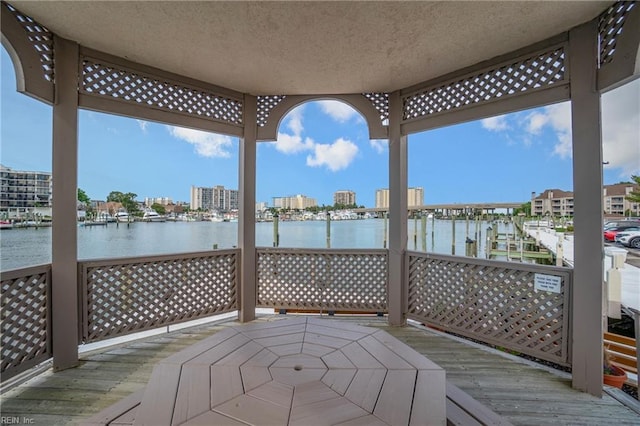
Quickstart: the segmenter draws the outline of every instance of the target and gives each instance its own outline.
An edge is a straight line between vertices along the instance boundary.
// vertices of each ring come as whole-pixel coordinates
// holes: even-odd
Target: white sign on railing
[[[534,289],[537,291],[547,291],[555,293],[561,293],[561,286],[562,278],[559,276],[542,274],[536,273],[534,277]]]

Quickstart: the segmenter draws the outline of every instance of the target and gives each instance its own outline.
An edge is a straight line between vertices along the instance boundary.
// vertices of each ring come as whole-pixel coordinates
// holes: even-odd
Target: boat
[[[0,222],[0,229],[12,229],[13,227],[13,223],[10,221],[3,220],[1,221]]]
[[[164,222],[166,221],[166,217],[159,214],[155,211],[154,210],[150,210],[144,212],[142,220],[145,222]]]
[[[127,212],[123,211],[118,211],[120,212],[115,213],[114,218],[115,216],[116,221],[120,223],[131,223],[130,216]]]
[[[213,211],[209,217],[209,220],[212,222],[222,222],[224,221],[224,217],[220,215],[220,213],[216,211]]]

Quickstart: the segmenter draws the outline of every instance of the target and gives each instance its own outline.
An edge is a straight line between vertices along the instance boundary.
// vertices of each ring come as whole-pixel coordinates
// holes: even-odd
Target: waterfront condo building
[[[208,210],[212,209],[213,188],[209,187],[200,187],[192,186],[190,193],[190,210],[196,210],[200,209],[204,210]]]
[[[52,175],[50,172],[28,171],[19,171],[0,165],[0,212],[10,217],[19,216],[25,213],[33,213],[37,207],[51,207],[52,199]]]
[[[144,202],[145,206],[150,207],[154,204],[159,204],[165,206],[166,206],[173,203],[172,199],[169,197],[145,197],[145,201]]]
[[[335,192],[333,198],[334,204],[345,205],[356,205],[356,195],[354,191],[346,190],[340,190]]]
[[[424,191],[422,187],[410,187],[407,194],[408,198],[408,207],[415,207],[424,205]],[[389,208],[389,189],[377,189],[375,195],[375,208]]]
[[[307,208],[317,206],[317,202],[316,199],[307,197],[305,195],[297,194],[297,195],[285,197],[273,197],[273,207],[283,210],[303,210]]]
[[[190,209],[195,210],[199,209],[206,210],[210,210],[229,211],[238,209],[238,190],[225,189],[224,186],[218,185],[214,187],[191,187],[190,204]]]
[[[640,186],[630,183],[618,183],[620,184],[606,185],[603,186],[603,206],[605,215],[620,216],[628,215],[635,216],[640,215],[640,203],[630,201],[626,198],[634,191],[640,191]],[[573,197],[573,192],[558,190],[560,189],[547,189],[537,197],[533,191],[531,203],[532,215],[537,216],[551,215],[552,216],[573,216],[574,212]]]
[[[557,189],[547,189],[537,197],[533,191],[532,195],[531,206],[532,215],[537,216],[545,216],[562,217],[573,216],[574,197],[572,192],[564,191]]]

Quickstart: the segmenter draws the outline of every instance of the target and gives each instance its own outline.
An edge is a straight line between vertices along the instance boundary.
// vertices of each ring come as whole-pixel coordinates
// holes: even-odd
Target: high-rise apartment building
[[[275,208],[283,209],[287,210],[289,209],[296,210],[303,210],[309,207],[313,207],[317,205],[316,199],[307,197],[305,195],[297,194],[299,195],[284,197],[273,197],[273,204]]]
[[[415,207],[424,205],[424,189],[421,187],[414,187],[408,188],[407,197],[407,201],[408,207]],[[375,196],[375,208],[389,208],[389,189],[377,189]]]
[[[237,210],[238,208],[239,190],[234,190],[226,189],[222,186],[218,185],[218,186],[213,187],[213,208],[222,211],[226,211]]]
[[[237,190],[225,189],[224,186],[218,185],[214,187],[198,187],[192,186],[191,188],[190,209],[195,210],[199,209],[206,210],[213,210],[226,211],[237,210],[238,208],[239,191]]]
[[[11,215],[24,213],[33,211],[35,207],[50,207],[52,203],[52,174],[48,172],[30,171],[19,171],[0,165],[0,211]]]
[[[356,205],[356,195],[354,191],[346,190],[340,190],[335,192],[333,198],[334,204],[347,205]]]
[[[190,196],[190,210],[196,210],[200,209],[205,210],[211,210],[213,205],[213,188],[207,187],[198,187],[192,186]]]

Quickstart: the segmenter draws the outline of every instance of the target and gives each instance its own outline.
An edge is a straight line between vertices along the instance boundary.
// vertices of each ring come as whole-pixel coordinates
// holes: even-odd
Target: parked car
[[[620,226],[608,228],[604,231],[604,240],[610,242],[614,242],[616,234],[623,231],[640,231],[640,225],[626,225],[624,226]]]
[[[619,232],[615,236],[615,241],[625,246],[640,249],[640,230],[627,230]]]
[[[609,221],[604,224],[604,230],[606,230],[617,227],[622,226],[640,226],[640,220],[631,219],[625,219],[623,220],[615,220]]]

